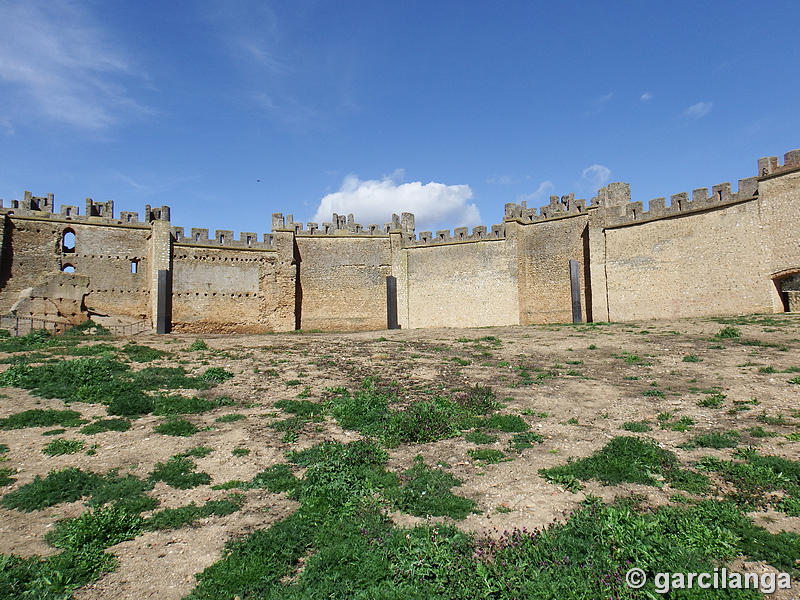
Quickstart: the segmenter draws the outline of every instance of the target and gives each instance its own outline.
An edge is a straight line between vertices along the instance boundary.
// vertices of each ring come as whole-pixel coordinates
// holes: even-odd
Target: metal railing
[[[37,329],[43,329],[60,335],[75,326],[72,323],[42,318],[10,315],[0,315],[0,329],[8,330],[12,336],[20,336],[25,335]],[[139,321],[130,324],[110,325],[97,325],[109,331],[113,335],[134,335],[152,329],[151,325],[145,321]]]

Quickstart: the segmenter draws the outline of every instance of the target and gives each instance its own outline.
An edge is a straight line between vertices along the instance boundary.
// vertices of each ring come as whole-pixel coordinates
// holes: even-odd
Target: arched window
[[[66,273],[75,273],[75,267],[70,264],[66,264],[62,266],[62,271]]]
[[[75,232],[70,227],[64,230],[62,237],[62,252],[69,253],[75,252],[76,241],[76,237]]]

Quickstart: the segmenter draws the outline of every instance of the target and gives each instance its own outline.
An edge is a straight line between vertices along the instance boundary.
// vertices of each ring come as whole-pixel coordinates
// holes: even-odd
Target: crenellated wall
[[[83,215],[76,205],[62,205],[56,214],[53,194],[36,198],[29,192],[0,211],[0,314],[17,307],[50,306],[39,295],[50,288],[41,282],[79,280],[88,311],[155,321],[158,298],[165,298],[172,330],[204,332],[253,332],[296,329],[347,330],[383,329],[387,324],[387,276],[395,277],[398,321],[403,328],[452,327],[568,322],[572,319],[570,261],[578,262],[577,288],[583,320],[633,320],[796,310],[800,305],[800,149],[785,154],[782,165],[776,156],[759,159],[757,176],[739,180],[735,192],[730,182],[651,200],[646,211],[642,202],[632,200],[629,184],[618,182],[600,189],[590,203],[571,194],[551,197],[548,205],[538,208],[508,202],[502,224],[416,233],[414,214],[403,213],[382,225],[357,223],[353,215],[335,215],[323,224],[295,222],[292,215],[272,214],[272,233],[217,231],[210,237],[208,229],[171,226],[169,207],[145,207],[142,218],[133,211],[114,216],[114,203],[86,200]],[[159,287],[159,270],[168,273],[168,287]],[[71,248],[66,233],[76,236]],[[62,272],[74,267],[75,276]]]

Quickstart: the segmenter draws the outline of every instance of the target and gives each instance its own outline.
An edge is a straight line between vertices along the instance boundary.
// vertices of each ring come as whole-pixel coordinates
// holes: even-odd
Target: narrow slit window
[[[138,260],[131,260],[131,264],[130,266],[132,275],[133,274],[137,274],[138,272]]]

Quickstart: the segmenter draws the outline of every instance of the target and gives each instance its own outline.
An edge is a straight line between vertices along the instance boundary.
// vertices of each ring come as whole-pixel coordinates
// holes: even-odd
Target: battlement
[[[754,198],[758,192],[758,177],[752,177],[739,180],[737,191],[733,193],[730,181],[712,186],[710,194],[708,188],[694,189],[691,193],[685,192],[674,194],[670,197],[670,204],[666,205],[666,199],[661,197],[650,200],[648,210],[644,209],[643,201],[630,201],[630,189],[628,184],[623,184],[627,189],[627,195],[617,195],[615,202],[604,204],[599,198],[604,195],[607,197],[613,193],[606,188],[601,188],[598,193],[599,206],[604,208],[605,225],[610,226],[652,220],[736,203]],[[620,200],[627,200],[624,202],[616,202]]]
[[[297,235],[387,235],[393,231],[400,231],[413,237],[415,226],[414,214],[405,212],[400,216],[393,214],[391,222],[385,223],[382,227],[376,224],[363,225],[355,222],[353,213],[346,216],[333,213],[331,221],[320,224],[313,222],[307,223],[307,228],[300,222],[294,222],[292,213],[284,217],[283,213],[272,213],[272,228],[273,232],[281,230],[291,230]]]
[[[209,229],[199,228],[190,228],[190,236],[184,236],[184,227],[172,227],[172,232],[176,243],[189,245],[234,248],[272,249],[274,245],[274,235],[264,233],[262,241],[258,242],[258,234],[253,232],[240,232],[239,239],[235,239],[234,232],[230,230],[216,230],[214,238],[209,238]]]
[[[526,222],[532,222],[559,217],[582,214],[586,214],[587,206],[585,199],[575,199],[574,193],[563,196],[551,195],[549,204],[538,209],[534,208],[528,208],[525,200],[521,204],[511,203],[505,203],[505,219],[517,219]]]
[[[90,198],[85,198],[85,213],[81,214],[79,206],[62,204],[57,214],[55,211],[54,196],[51,192],[44,197],[34,197],[30,191],[25,191],[23,200],[11,200],[8,207],[4,206],[2,198],[0,201],[0,212],[11,215],[28,216],[49,219],[59,219],[72,220],[78,222],[105,222],[118,225],[140,225],[147,224],[154,220],[169,220],[170,214],[170,209],[167,205],[156,209],[145,204],[144,221],[140,221],[138,213],[130,211],[122,211],[119,217],[114,218],[114,201],[96,202]]]
[[[784,154],[784,165],[779,165],[777,156],[763,157],[758,160],[758,177],[766,177],[781,174],[785,172],[800,168],[800,149],[788,152]]]

